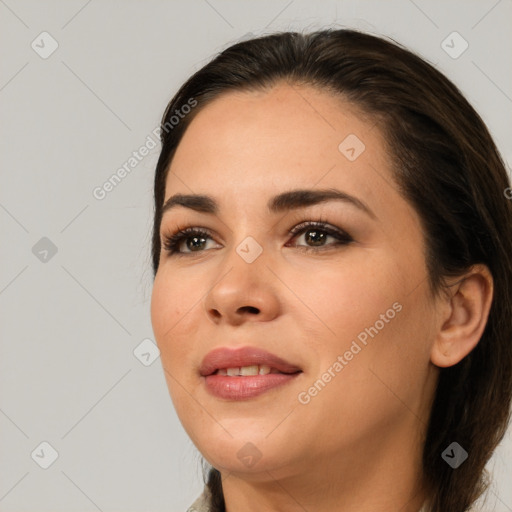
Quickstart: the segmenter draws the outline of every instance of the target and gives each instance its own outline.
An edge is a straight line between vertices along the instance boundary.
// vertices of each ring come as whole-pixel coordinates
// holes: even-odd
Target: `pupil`
[[[206,241],[204,237],[193,237],[188,239],[193,241],[190,243],[187,242],[188,249],[191,250],[200,249],[204,243]],[[197,240],[201,241],[201,244],[199,245],[194,245]]]
[[[308,230],[306,233],[306,240],[307,242],[311,241],[315,245],[322,245],[322,243],[325,237],[325,233],[319,232],[315,230]]]

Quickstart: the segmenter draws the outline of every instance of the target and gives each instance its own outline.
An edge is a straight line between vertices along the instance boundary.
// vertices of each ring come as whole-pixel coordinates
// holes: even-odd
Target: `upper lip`
[[[204,358],[199,369],[201,376],[207,376],[212,374],[219,369],[235,368],[239,367],[257,365],[267,365],[283,373],[295,373],[301,371],[300,368],[269,352],[256,347],[249,346],[235,349],[226,347],[217,348],[209,352]]]

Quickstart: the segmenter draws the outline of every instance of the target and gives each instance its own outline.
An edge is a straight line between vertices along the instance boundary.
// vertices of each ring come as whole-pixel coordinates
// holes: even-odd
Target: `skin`
[[[483,331],[492,299],[492,279],[486,267],[477,266],[452,284],[447,295],[432,297],[427,286],[423,231],[417,213],[398,192],[381,132],[369,119],[344,100],[315,88],[281,83],[263,92],[228,92],[217,98],[198,113],[185,133],[169,169],[165,199],[176,193],[213,195],[220,204],[219,215],[204,214],[179,206],[163,215],[161,236],[189,226],[209,228],[214,235],[198,253],[181,243],[182,257],[162,252],[152,294],[151,317],[171,398],[184,429],[208,462],[221,471],[227,511],[269,511],[418,512],[426,496],[421,470],[421,450],[440,366],[454,365],[475,347]],[[213,347],[259,346],[299,366],[304,372],[288,384],[246,401],[219,400],[208,393],[198,370],[203,358]],[[332,187],[350,193],[366,203],[376,218],[345,202],[331,201],[278,214],[268,213],[266,202],[278,193],[294,189],[323,189]],[[298,402],[298,394],[308,390],[366,328],[374,325],[397,301],[403,307],[306,405]],[[304,231],[290,236],[289,230],[303,221],[324,221],[349,233],[354,242],[338,246],[331,235],[316,250]],[[348,134],[356,134],[366,148],[354,162],[348,160],[337,148]],[[260,257],[248,264],[235,250],[248,235],[254,238],[263,249]],[[249,441],[261,458],[249,468],[236,454]]]

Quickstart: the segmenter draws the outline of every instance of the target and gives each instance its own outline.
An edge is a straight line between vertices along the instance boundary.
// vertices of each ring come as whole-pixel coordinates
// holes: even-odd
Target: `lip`
[[[281,386],[297,378],[301,372],[290,374],[283,374],[279,373],[263,375],[249,376],[223,376],[215,374],[203,377],[207,391],[214,396],[222,399],[239,401],[254,398],[270,390]]]
[[[246,347],[235,349],[223,347],[211,351],[203,360],[200,367],[200,372],[209,393],[218,398],[229,400],[242,400],[254,398],[272,389],[279,387],[296,378],[302,371],[299,367],[271,353],[255,347]],[[267,365],[283,373],[270,373],[265,375],[245,376],[227,376],[215,374],[218,369],[248,366],[252,365]]]
[[[209,352],[202,361],[199,371],[201,375],[205,377],[211,375],[219,369],[226,368],[231,368],[255,365],[267,365],[285,374],[292,374],[303,370],[299,367],[269,352],[259,348],[247,346],[235,349],[224,347],[217,348]]]

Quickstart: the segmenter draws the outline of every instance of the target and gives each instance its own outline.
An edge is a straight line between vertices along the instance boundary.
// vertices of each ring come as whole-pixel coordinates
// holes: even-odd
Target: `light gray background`
[[[91,191],[105,182],[150,136],[169,100],[183,80],[225,46],[250,33],[258,34],[285,29],[315,29],[336,24],[392,36],[434,63],[458,85],[486,121],[504,157],[511,163],[512,103],[512,0],[452,1],[397,0],[393,1],[226,1],[222,0],[152,1],[75,0],[71,1],[0,0],[0,106],[1,118],[0,259],[0,510],[9,512],[184,511],[203,488],[197,452],[185,434],[172,407],[159,358],[147,367],[132,353],[144,339],[153,339],[149,310],[151,289],[150,242],[153,173],[160,147],[154,148],[104,200],[95,199]],[[495,480],[488,498],[488,510],[512,511],[512,443],[510,431],[489,465]],[[440,45],[455,30],[470,44],[467,50],[455,60]],[[31,249],[43,237],[49,238],[59,251],[44,263]],[[59,43],[56,51],[45,60],[31,48],[32,41],[49,49],[49,40],[38,36],[45,30]],[[58,459],[46,470],[37,464],[50,456],[42,441],[48,442],[58,453]]]

